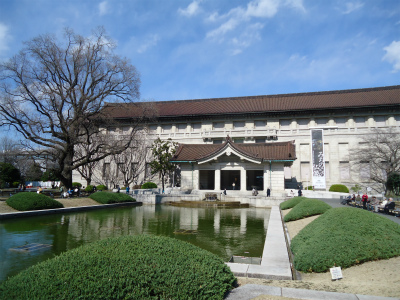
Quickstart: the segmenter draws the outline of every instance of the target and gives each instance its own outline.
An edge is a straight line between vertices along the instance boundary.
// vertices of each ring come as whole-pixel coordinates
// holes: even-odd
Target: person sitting
[[[372,202],[368,203],[368,210],[377,212],[378,211],[379,201],[375,196],[373,196],[371,201]]]
[[[389,200],[385,206],[384,207],[384,212],[385,214],[389,214],[389,211],[394,209],[395,207],[395,203],[392,198],[389,198]]]

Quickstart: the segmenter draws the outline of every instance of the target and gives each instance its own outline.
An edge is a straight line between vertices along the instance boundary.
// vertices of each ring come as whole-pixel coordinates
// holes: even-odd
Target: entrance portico
[[[291,165],[295,159],[295,147],[293,142],[273,143],[236,144],[228,137],[224,144],[180,144],[178,149],[171,162],[180,164],[181,170],[181,184],[182,188],[205,190],[220,191],[225,189],[234,191],[243,192],[250,191],[254,188],[260,191],[266,190],[268,188],[275,192],[284,192],[284,166]]]

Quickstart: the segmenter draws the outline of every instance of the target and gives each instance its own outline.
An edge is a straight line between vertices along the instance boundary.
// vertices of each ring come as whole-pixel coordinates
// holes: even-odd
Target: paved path
[[[331,300],[387,300],[400,299],[400,298],[383,297],[366,295],[331,292],[319,291],[303,289],[287,288],[276,287],[272,286],[251,284],[247,284],[231,291],[231,293],[224,299],[229,300],[249,300],[264,295],[278,296],[282,297],[298,299],[319,300],[324,300],[322,299]]]
[[[340,204],[341,199],[318,199],[321,200],[328,204],[334,208],[339,207],[348,207],[356,209],[362,209],[360,208]],[[378,214],[387,218],[399,224],[400,224],[400,218],[394,216],[381,213],[378,213]],[[375,212],[370,212],[373,213]]]

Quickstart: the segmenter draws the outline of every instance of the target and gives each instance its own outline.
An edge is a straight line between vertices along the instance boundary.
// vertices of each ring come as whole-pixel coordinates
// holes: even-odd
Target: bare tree
[[[3,136],[0,140],[0,161],[4,163],[10,163],[14,165],[16,162],[18,155],[22,152],[21,145],[20,143],[13,139],[8,137],[9,136]]]
[[[56,174],[67,188],[72,185],[72,171],[86,164],[101,160],[110,155],[120,153],[130,146],[136,131],[132,130],[123,139],[113,136],[107,137],[107,144],[98,145],[91,151],[99,151],[100,155],[89,155],[77,151],[78,147],[89,145],[94,137],[104,134],[106,128],[118,127],[119,124],[114,123],[109,113],[102,113],[108,102],[133,103],[139,96],[140,75],[128,60],[113,53],[115,46],[101,27],[91,37],[85,38],[66,29],[64,41],[60,42],[52,35],[42,35],[27,42],[21,52],[0,65],[0,125],[14,128],[26,139],[52,156],[56,165]],[[114,109],[125,109],[114,105]],[[135,121],[140,122],[140,117],[136,117]]]
[[[147,151],[147,147],[145,139],[138,139],[132,147],[119,154],[114,155],[114,162],[117,168],[117,176],[119,180],[121,180],[124,186],[128,186],[133,183],[136,185],[138,182],[139,176],[144,172],[146,167],[146,163],[149,159],[151,152]]]
[[[353,150],[351,154],[354,161],[354,169],[357,170],[361,177],[377,185],[373,188],[378,191],[387,190],[387,180],[389,175],[391,174],[400,172],[400,133],[398,129],[391,126],[389,129],[385,130],[379,129],[375,129],[372,134],[366,135],[363,138],[359,146]]]

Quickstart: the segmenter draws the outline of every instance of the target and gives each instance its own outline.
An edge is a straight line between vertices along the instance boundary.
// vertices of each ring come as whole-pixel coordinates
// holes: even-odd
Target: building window
[[[257,143],[265,143],[266,142],[265,138],[256,138],[255,141]]]
[[[325,126],[327,124],[328,120],[325,118],[317,118],[315,121],[318,126]]]
[[[348,161],[343,162],[342,160],[340,163],[339,161],[339,169],[340,179],[343,180],[349,180],[350,178],[350,166]]]
[[[234,139],[234,143],[244,143],[244,139],[242,138],[236,138],[238,139]]]
[[[223,130],[225,126],[225,123],[223,122],[217,122],[213,123],[213,128],[216,130]]]
[[[307,119],[299,119],[297,120],[298,126],[298,128],[301,129],[306,129],[308,128],[309,120]]]
[[[290,129],[291,121],[292,120],[287,120],[283,119],[285,120],[280,120],[279,123],[280,125],[280,129]]]
[[[301,162],[301,167],[300,171],[301,173],[301,177],[302,181],[309,181],[311,179],[310,174],[310,163],[308,162]]]
[[[338,144],[339,160],[342,161],[348,161],[349,159],[349,147],[348,143],[340,143]]]
[[[187,124],[178,124],[177,127],[178,132],[186,132]]]
[[[335,122],[337,127],[342,128],[346,127],[346,123],[347,119],[343,117],[344,118],[335,118]]]
[[[355,126],[358,127],[365,127],[365,117],[356,117],[354,118]]]
[[[360,165],[360,180],[365,180],[363,181],[370,179],[370,166],[369,162],[361,162]]]
[[[165,124],[167,125],[163,125],[162,128],[163,132],[166,133],[170,133],[172,129],[172,125],[170,124]]]
[[[245,127],[245,122],[243,121],[235,121],[237,122],[233,122],[234,128],[236,129],[240,129]]]
[[[213,144],[222,144],[223,142],[223,140],[221,139],[215,139],[217,140],[213,140]]]
[[[198,132],[201,131],[201,123],[193,123],[192,126],[194,132]]]
[[[375,123],[375,125],[378,127],[382,127],[386,125],[386,117],[384,116],[376,116],[374,117]]]
[[[264,121],[255,121],[254,124],[256,129],[264,129],[266,126],[266,122]]]

